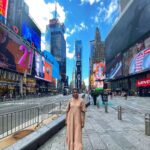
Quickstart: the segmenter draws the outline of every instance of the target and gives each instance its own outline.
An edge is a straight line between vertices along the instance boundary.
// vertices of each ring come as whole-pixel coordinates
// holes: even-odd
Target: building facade
[[[101,41],[101,39],[100,32],[98,28],[96,28],[95,37],[95,39],[91,41],[90,42],[90,59],[89,57],[90,70],[89,75],[90,73],[89,82],[89,87],[90,89],[95,88],[103,88],[103,81],[100,80],[104,80],[105,63],[104,54],[104,42]]]
[[[131,0],[120,0],[120,5],[121,13],[123,11]]]
[[[76,63],[75,78],[75,85],[77,89],[78,87],[78,90],[81,90],[82,86],[82,41],[80,40],[76,40],[75,43],[75,55],[76,61],[75,65]]]
[[[55,57],[59,64],[60,69],[61,81],[64,85],[65,84],[66,78],[66,42],[64,37],[65,29],[64,24],[61,24],[57,18],[55,18],[50,20],[49,25],[47,25],[46,30],[46,42],[47,48],[51,48],[49,50],[54,57]]]
[[[20,1],[12,0],[8,0],[8,9],[7,14],[6,23],[9,28],[14,30],[14,27],[18,27],[17,28],[18,31],[17,31],[19,35],[21,35],[22,29],[22,23],[24,18],[23,17],[26,12],[27,16],[29,13],[29,9],[28,5],[23,1],[25,0],[18,0]]]
[[[133,0],[128,5],[121,15],[118,21],[107,36],[105,44],[106,44],[105,54],[106,54],[107,77],[110,81],[112,90],[117,92],[126,91],[130,95],[150,96],[150,22],[148,21],[150,18],[149,12],[150,8],[150,4],[148,0],[139,1]]]

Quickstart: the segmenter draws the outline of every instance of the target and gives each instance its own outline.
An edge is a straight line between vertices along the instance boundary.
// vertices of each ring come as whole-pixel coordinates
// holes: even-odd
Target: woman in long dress
[[[66,140],[68,146],[68,150],[83,150],[82,141],[82,128],[84,127],[85,117],[85,102],[80,98],[79,97],[77,89],[73,89],[73,98],[69,101],[66,112],[66,123],[67,127]]]

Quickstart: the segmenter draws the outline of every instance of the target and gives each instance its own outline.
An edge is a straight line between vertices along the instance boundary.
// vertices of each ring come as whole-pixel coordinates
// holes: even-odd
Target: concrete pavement
[[[130,97],[129,96],[127,101],[122,97],[116,97],[111,100],[111,105],[108,106],[108,113],[105,113],[104,108],[104,106],[100,106],[100,108],[96,108],[98,107],[92,105],[87,109],[86,116],[86,120],[85,127],[83,130],[83,142],[84,150],[149,150],[150,148],[150,136],[145,136],[145,132],[144,113],[150,113],[150,98]],[[67,150],[66,143],[65,145],[65,140],[66,128],[64,128],[57,134],[43,145],[43,146],[38,149],[40,150]],[[116,108],[119,104],[120,105],[124,108],[122,116],[123,120],[122,121],[118,120],[117,116],[117,112]]]

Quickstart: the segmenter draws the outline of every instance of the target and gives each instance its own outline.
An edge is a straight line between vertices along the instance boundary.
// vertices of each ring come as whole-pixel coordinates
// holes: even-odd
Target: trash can
[[[145,114],[145,135],[150,136],[150,114]]]

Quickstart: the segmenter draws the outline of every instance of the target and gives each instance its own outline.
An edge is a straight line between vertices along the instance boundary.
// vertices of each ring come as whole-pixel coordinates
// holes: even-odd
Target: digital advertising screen
[[[33,46],[34,45],[35,48],[40,51],[41,49],[41,33],[37,26],[36,25],[31,19],[29,16],[25,15],[24,14],[24,19],[22,25],[22,34],[23,38],[30,42]]]
[[[8,4],[8,0],[0,0],[0,16],[5,17],[3,18],[7,18],[7,10]]]
[[[138,43],[137,43],[126,51],[123,55],[123,76],[127,76],[132,73],[134,72],[134,73],[138,71],[132,71],[134,70],[134,66],[133,68],[134,64],[133,59],[135,58],[138,53],[140,53],[144,48],[145,50],[145,45],[143,41]]]
[[[42,79],[44,79],[44,66],[45,58],[37,52],[35,52],[35,70],[36,74],[35,77]]]
[[[103,89],[104,87],[104,81],[94,81],[94,88],[98,88]]]
[[[48,62],[46,60],[40,53],[36,52],[35,53],[35,67],[36,65],[35,69],[35,73],[36,71],[35,77],[46,81],[52,82],[52,65]]]
[[[49,63],[45,61],[44,64],[44,80],[51,82],[52,82],[52,67]]]
[[[123,63],[122,62],[122,57],[120,54],[116,56],[111,62],[107,64],[107,69],[106,73],[107,71],[106,75],[108,79],[114,79],[123,75],[122,72]]]
[[[44,49],[43,54],[47,61],[51,64],[52,68],[52,78],[60,79],[60,75],[58,74],[60,74],[59,69],[59,65],[57,61],[53,55],[49,52],[45,50]]]
[[[15,71],[20,73],[24,73],[31,74],[32,66],[34,51],[26,46],[23,42],[11,33],[6,30],[2,27],[0,25],[0,67],[3,68]]]
[[[96,63],[93,65],[93,69],[94,81],[103,80],[106,78],[105,73],[106,69],[105,68],[105,62],[98,62],[100,63]]]
[[[146,48],[148,49],[145,49],[140,52],[133,57],[130,63],[129,70],[129,74],[134,74],[140,72],[142,72],[146,70],[150,70],[150,48]]]
[[[92,76],[93,84],[94,89],[95,88],[99,88],[103,89],[104,85],[104,81],[103,81],[106,77],[106,69],[105,62],[98,62],[100,63],[95,63],[93,66],[93,78]]]

